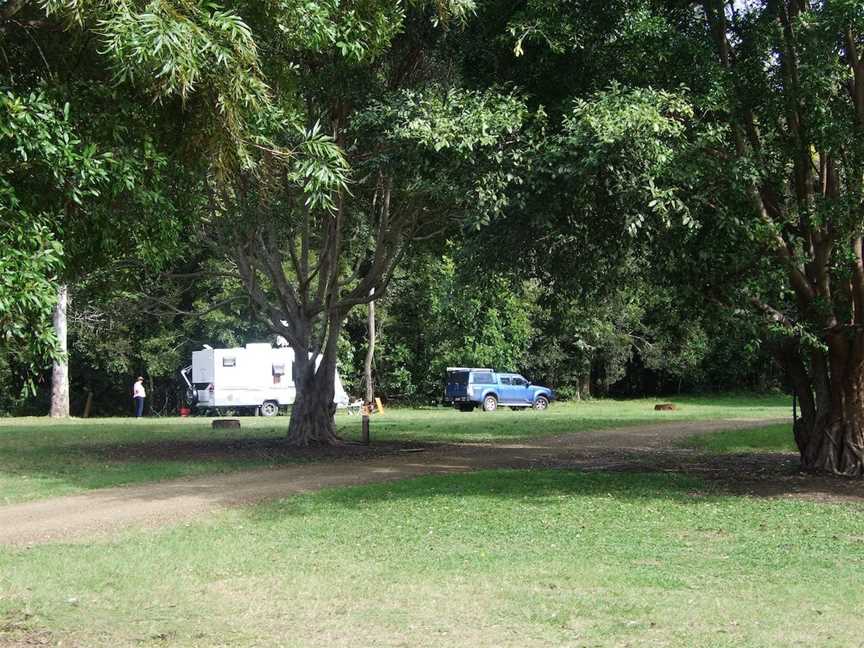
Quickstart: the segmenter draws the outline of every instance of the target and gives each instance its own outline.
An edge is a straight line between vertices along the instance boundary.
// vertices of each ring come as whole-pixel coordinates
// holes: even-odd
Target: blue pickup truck
[[[475,368],[449,367],[447,371],[445,395],[445,403],[451,404],[461,411],[471,411],[477,406],[488,412],[495,411],[499,405],[511,407],[512,409],[531,408],[544,411],[554,399],[554,392],[549,388],[532,384],[519,374],[509,373],[500,373],[488,368]]]

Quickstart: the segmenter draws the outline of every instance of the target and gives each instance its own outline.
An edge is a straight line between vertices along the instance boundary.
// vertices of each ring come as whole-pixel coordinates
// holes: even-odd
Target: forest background
[[[91,414],[126,412],[130,378],[146,376],[152,413],[174,413],[179,403],[178,371],[201,344],[224,346],[284,337],[296,351],[298,392],[287,434],[290,444],[335,443],[330,394],[336,364],[356,395],[366,338],[364,309],[371,300],[378,304],[375,391],[389,400],[425,404],[438,399],[447,365],[480,365],[521,372],[570,398],[739,388],[794,389],[802,409],[793,429],[804,467],[852,475],[864,473],[864,7],[858,0],[551,2],[536,0],[341,0],[248,2],[7,0],[0,7],[2,94],[0,98],[0,322],[0,412],[44,412],[49,372],[52,415],[79,413],[91,394]]]

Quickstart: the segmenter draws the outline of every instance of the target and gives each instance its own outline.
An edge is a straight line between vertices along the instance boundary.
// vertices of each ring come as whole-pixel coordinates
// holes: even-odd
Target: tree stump
[[[657,411],[673,411],[677,410],[677,406],[672,403],[661,403],[655,405],[654,410]]]
[[[211,422],[212,429],[240,428],[241,424],[239,419],[218,419]]]

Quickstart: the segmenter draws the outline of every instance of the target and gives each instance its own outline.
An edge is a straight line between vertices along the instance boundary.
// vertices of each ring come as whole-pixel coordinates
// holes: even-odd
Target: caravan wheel
[[[279,408],[277,403],[273,401],[267,401],[261,405],[260,410],[262,416],[268,417],[277,416]]]

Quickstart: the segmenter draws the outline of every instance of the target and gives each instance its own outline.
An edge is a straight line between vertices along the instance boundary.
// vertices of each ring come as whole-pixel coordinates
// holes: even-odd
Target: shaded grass
[[[167,456],[159,459],[135,457],[135,446],[143,448],[180,439],[200,439],[213,438],[214,434],[209,428],[209,420],[196,419],[188,424],[155,420],[140,422],[131,419],[118,421],[110,419],[94,421],[77,420],[61,423],[30,419],[25,422],[19,419],[11,426],[5,420],[0,426],[0,505],[106,487],[255,467],[266,463],[241,457],[215,457],[197,461],[179,461]],[[259,426],[236,434],[242,439],[263,432]],[[112,458],[111,454],[123,450],[129,454],[123,459]],[[268,433],[275,435],[278,431],[270,429]]]
[[[0,549],[0,628],[18,626],[89,646],[163,645],[522,646],[687,646],[858,646],[862,630],[864,555],[860,506],[732,497],[715,492],[696,479],[673,474],[611,474],[558,471],[492,471],[326,491],[225,514],[208,521],[151,533],[128,533],[119,541],[94,545],[53,545],[22,550]]]
[[[756,452],[798,453],[790,424],[781,424],[773,426],[769,426],[751,429],[741,429],[697,435],[681,441],[678,446],[699,450],[711,454],[742,454]]]
[[[244,417],[241,430],[213,431],[210,426],[211,419],[194,417],[186,419],[75,419],[63,422],[40,418],[0,419],[0,505],[106,487],[260,467],[276,466],[309,459],[292,455],[290,450],[267,452],[260,447],[277,444],[287,428],[287,416],[274,419]],[[503,410],[492,414],[478,412],[461,413],[448,408],[387,409],[386,414],[372,418],[373,441],[435,442],[505,441],[524,437],[543,436],[649,423],[725,418],[760,418],[788,416],[787,397],[720,396],[716,397],[675,399],[681,409],[673,412],[654,412],[655,399],[620,401],[602,400],[579,403],[556,404],[545,412]],[[360,439],[360,418],[340,413],[336,420],[341,434],[347,439]],[[212,451],[192,456],[182,453],[172,454],[173,443],[213,443]],[[243,442],[233,448],[228,440]]]

